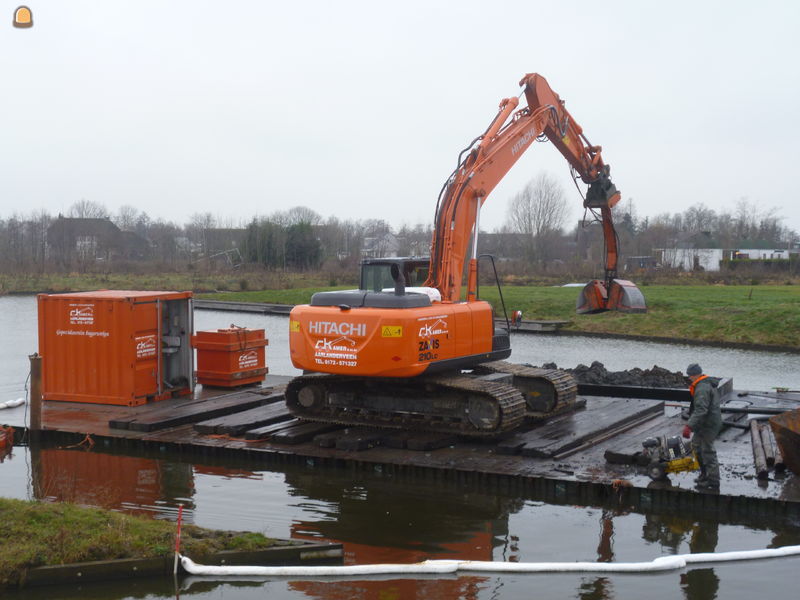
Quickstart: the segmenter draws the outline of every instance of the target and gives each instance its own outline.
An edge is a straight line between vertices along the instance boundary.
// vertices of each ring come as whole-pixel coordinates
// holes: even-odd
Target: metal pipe
[[[478,241],[480,221],[480,212],[483,198],[480,196],[476,196],[476,212],[472,248],[472,258],[477,259],[478,245]]]

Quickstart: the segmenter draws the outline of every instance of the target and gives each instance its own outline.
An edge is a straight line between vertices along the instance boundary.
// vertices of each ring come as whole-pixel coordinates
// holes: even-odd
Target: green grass
[[[723,286],[701,285],[697,286],[647,286],[640,288],[645,296],[648,309],[647,314],[626,314],[610,312],[593,315],[577,315],[573,312],[580,288],[505,288],[503,292],[509,310],[521,309],[525,319],[558,319],[571,321],[571,329],[579,331],[692,339],[710,341],[800,347],[800,286]],[[487,289],[485,297],[497,306],[497,291]]]
[[[239,292],[223,292],[211,294],[198,294],[194,297],[225,301],[262,303],[275,304],[288,304],[292,305],[309,303],[313,294],[319,291],[323,291],[347,289],[353,289],[353,286],[339,286],[335,287],[306,287],[291,289],[285,289]]]
[[[715,285],[652,285],[640,287],[648,306],[647,314],[626,314],[610,312],[593,315],[575,315],[575,306],[580,288],[528,286],[504,286],[503,294],[508,311],[522,310],[524,319],[539,320],[564,320],[570,322],[569,329],[577,331],[657,337],[666,337],[721,342],[783,346],[800,348],[800,286],[786,285],[731,286]],[[340,288],[300,288],[289,290],[268,290],[260,292],[223,293],[206,296],[221,300],[294,304],[307,303],[315,291]],[[481,296],[492,303],[501,315],[497,289],[489,286],[481,286]]]
[[[129,558],[150,558],[168,555],[174,550],[175,522],[143,518],[96,508],[89,508],[66,503],[32,502],[0,498],[0,521],[3,525],[2,549],[0,553],[0,588],[22,582],[26,570],[32,567],[90,561]],[[193,525],[183,525],[181,550],[192,557],[204,556],[223,550],[254,550],[272,546],[276,542],[258,533],[237,533],[204,529]]]
[[[297,287],[320,286],[329,285],[329,277],[319,274],[294,273],[279,271],[239,271],[211,272],[199,270],[194,272],[176,271],[145,273],[90,273],[0,274],[0,293],[55,293],[98,290],[103,289],[129,290],[220,291],[268,290],[290,289]]]

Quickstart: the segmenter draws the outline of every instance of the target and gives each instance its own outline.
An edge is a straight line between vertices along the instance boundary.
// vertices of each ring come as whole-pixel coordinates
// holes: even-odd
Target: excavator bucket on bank
[[[647,312],[644,296],[635,284],[628,280],[612,279],[607,289],[605,283],[599,280],[594,280],[588,283],[582,290],[576,302],[576,313],[581,314],[594,314],[612,310],[627,313],[643,313]]]

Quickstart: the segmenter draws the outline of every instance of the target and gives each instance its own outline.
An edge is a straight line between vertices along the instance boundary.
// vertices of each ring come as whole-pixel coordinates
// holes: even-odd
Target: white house
[[[688,271],[701,269],[705,271],[720,271],[720,261],[734,259],[746,259],[755,260],[789,258],[791,254],[796,254],[798,250],[776,249],[729,249],[707,248],[666,248],[655,250],[661,255],[660,263],[665,267]]]
[[[730,258],[731,254],[730,250],[707,248],[667,248],[665,249],[660,249],[661,255],[661,263],[664,267],[684,270],[689,271],[697,269],[701,269],[705,271],[720,271],[720,262],[725,258]]]

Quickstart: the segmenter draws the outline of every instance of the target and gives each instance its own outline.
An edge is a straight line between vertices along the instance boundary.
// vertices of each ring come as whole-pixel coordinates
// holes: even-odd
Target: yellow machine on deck
[[[669,473],[698,470],[700,466],[694,454],[680,436],[662,436],[646,438],[643,443],[643,450],[642,455],[648,458],[647,472],[651,479],[656,481],[665,479]]]

